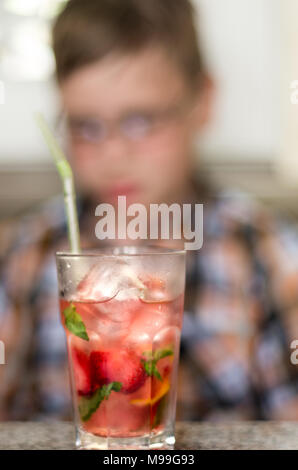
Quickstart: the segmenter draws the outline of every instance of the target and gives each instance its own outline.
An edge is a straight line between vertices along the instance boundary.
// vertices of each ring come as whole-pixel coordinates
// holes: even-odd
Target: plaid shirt
[[[270,212],[244,196],[237,197],[220,194],[204,203],[204,244],[202,249],[187,255],[187,285],[178,390],[178,419],[298,419],[298,368],[290,363],[291,341],[298,338],[298,231],[282,219],[273,217]],[[67,248],[63,201],[59,198],[44,206],[38,213],[29,215],[18,224],[4,225],[1,230],[0,325],[0,339],[6,343],[6,365],[0,366],[0,420],[71,419],[71,408],[65,338],[59,316],[56,273],[54,253]],[[88,247],[88,237],[84,238],[84,223],[85,211],[82,205],[80,212],[83,245]]]

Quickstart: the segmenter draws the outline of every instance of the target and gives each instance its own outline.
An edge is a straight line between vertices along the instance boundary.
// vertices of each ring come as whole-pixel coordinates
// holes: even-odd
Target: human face
[[[136,202],[147,206],[151,203],[174,202],[185,189],[192,169],[191,155],[194,137],[200,125],[198,92],[191,94],[182,75],[163,50],[151,48],[132,56],[112,55],[96,63],[84,67],[76,71],[61,84],[61,92],[63,107],[69,124],[69,151],[78,183],[82,190],[98,202],[115,203],[119,195],[126,196],[129,203]],[[105,123],[105,133],[101,132]]]

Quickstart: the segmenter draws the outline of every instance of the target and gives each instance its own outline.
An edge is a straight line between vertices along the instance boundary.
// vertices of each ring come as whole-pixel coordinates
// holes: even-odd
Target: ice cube
[[[102,343],[106,345],[111,345],[112,342],[116,340],[118,341],[126,335],[128,331],[128,323],[126,322],[115,324],[107,315],[98,316],[97,330],[101,337]]]
[[[101,262],[94,265],[89,272],[80,283],[77,289],[76,298],[81,301],[105,301],[116,296],[118,300],[123,300],[138,297],[143,295],[144,285],[132,268],[128,263],[123,260],[110,258],[104,259]]]
[[[121,301],[118,300],[118,296],[115,298],[107,302],[97,303],[98,312],[102,315],[101,316],[105,315],[107,317],[113,322],[117,324],[116,327],[123,326],[128,326],[130,322],[134,316],[136,311],[140,308],[140,303],[139,299],[133,299],[133,298]]]
[[[109,339],[112,340],[123,337],[127,334],[133,312],[133,309],[130,303],[134,301],[119,302],[113,300],[97,303],[85,302],[76,302],[76,310],[80,315],[86,327],[89,338],[94,334],[99,336],[103,340]],[[128,302],[130,305],[125,305]]]
[[[143,304],[143,307],[138,313],[133,320],[129,329],[129,335],[125,338],[130,343],[152,342],[156,334],[161,331],[168,326],[170,321],[170,317],[168,308],[166,304]]]

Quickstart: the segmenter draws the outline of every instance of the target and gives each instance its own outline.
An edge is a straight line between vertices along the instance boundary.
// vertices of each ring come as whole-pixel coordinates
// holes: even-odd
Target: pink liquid
[[[67,336],[68,353],[72,379],[72,387],[76,416],[82,430],[97,436],[106,437],[127,437],[140,436],[161,431],[175,419],[176,380],[183,306],[183,295],[174,300],[162,302],[146,302],[137,298],[122,301],[115,298],[104,302],[68,302],[61,299],[60,303],[62,320]],[[70,305],[74,306],[85,325],[89,341],[80,338],[69,331],[66,326],[64,312]],[[86,404],[89,411],[89,402],[99,389],[113,382],[121,383],[121,389],[110,393],[92,413],[82,413],[82,404]],[[150,368],[154,368],[154,374]]]

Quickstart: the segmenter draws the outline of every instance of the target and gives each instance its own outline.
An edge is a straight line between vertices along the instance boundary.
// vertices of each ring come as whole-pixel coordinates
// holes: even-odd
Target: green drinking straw
[[[56,165],[58,171],[63,183],[65,208],[67,219],[68,233],[71,251],[72,253],[76,254],[80,253],[80,240],[78,220],[76,205],[76,198],[72,170],[68,161],[49,128],[42,114],[38,113],[36,115],[36,121],[41,131]]]

